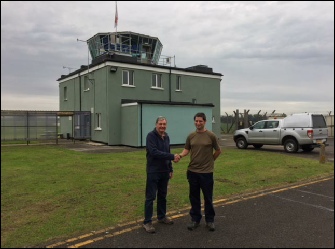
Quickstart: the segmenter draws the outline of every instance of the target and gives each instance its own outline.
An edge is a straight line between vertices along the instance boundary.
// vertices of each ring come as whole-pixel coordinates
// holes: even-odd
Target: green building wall
[[[165,102],[186,102],[191,104],[188,106],[175,106],[153,105],[152,109],[147,106],[142,110],[147,117],[143,116],[142,125],[149,128],[143,128],[142,132],[146,133],[154,127],[154,116],[164,115],[169,116],[169,135],[176,140],[175,144],[182,143],[178,140],[188,131],[180,127],[188,127],[188,130],[194,129],[193,118],[194,114],[201,111],[205,112],[207,116],[207,128],[213,131],[219,138],[220,134],[220,90],[221,74],[208,74],[192,72],[182,69],[166,67],[156,67],[144,65],[132,64],[109,61],[80,72],[69,77],[59,81],[60,111],[91,111],[91,140],[97,141],[111,145],[123,145],[138,146],[143,144],[140,139],[147,134],[134,134],[140,131],[132,127],[136,125],[139,126],[140,117],[138,111],[139,106],[132,108],[124,108],[130,111],[123,111],[122,100],[135,100]],[[134,71],[134,86],[126,86],[122,85],[122,70],[130,70]],[[162,89],[151,88],[151,78],[153,73],[157,73],[162,74]],[[97,121],[96,113],[101,113],[101,129],[96,129]],[[88,83],[89,90],[84,89],[85,76],[89,76],[92,81]],[[177,76],[181,76],[181,90],[176,90],[176,86]],[[203,104],[212,104],[211,111],[206,107],[192,106],[192,103],[200,105]],[[66,85],[68,100],[64,100],[63,90]],[[117,71],[113,72],[109,69],[112,67],[117,67]],[[175,129],[170,123],[177,124]],[[130,136],[129,127],[131,130],[132,136]],[[128,122],[136,122],[130,125]],[[215,122],[212,122],[213,115]],[[138,109],[136,113],[133,109]]]

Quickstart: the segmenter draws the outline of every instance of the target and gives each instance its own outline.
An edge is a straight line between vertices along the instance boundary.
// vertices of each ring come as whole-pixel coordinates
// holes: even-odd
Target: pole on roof
[[[114,27],[116,31],[115,34],[115,41],[117,45],[117,32],[118,18],[117,2],[118,1],[115,1],[115,5],[116,3],[115,8],[115,16]]]

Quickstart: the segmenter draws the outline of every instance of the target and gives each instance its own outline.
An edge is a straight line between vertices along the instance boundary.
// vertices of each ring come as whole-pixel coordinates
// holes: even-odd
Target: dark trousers
[[[167,188],[169,180],[169,172],[165,172],[161,173],[148,173],[147,175],[145,199],[145,218],[143,223],[146,224],[150,222],[152,222],[153,210],[153,203],[156,198],[156,194],[157,196],[157,219],[159,220],[163,219],[166,215],[166,204]]]
[[[202,191],[204,198],[204,202],[205,222],[214,222],[214,218],[215,214],[213,203],[213,190],[214,184],[213,173],[198,173],[187,171],[187,177],[189,184],[189,199],[191,204],[190,215],[193,221],[200,222],[202,217],[201,210],[201,203],[200,190]]]

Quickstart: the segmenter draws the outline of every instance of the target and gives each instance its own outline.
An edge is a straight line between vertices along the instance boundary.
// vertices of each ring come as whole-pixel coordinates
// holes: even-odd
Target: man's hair
[[[196,117],[202,117],[205,122],[206,120],[206,115],[204,113],[200,112],[194,115],[194,119],[195,121]]]
[[[159,121],[163,120],[165,120],[167,119],[163,116],[158,116],[156,120],[156,125]]]

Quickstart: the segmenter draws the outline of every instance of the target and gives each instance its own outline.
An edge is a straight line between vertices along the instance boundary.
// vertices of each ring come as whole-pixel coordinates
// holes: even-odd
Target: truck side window
[[[264,129],[265,128],[265,124],[267,124],[263,121],[261,121],[259,122],[254,125],[254,129]]]

